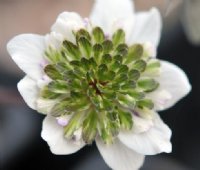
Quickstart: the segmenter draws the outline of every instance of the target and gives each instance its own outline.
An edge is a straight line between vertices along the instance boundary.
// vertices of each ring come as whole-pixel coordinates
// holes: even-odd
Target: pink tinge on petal
[[[89,18],[84,18],[83,21],[85,27],[87,27],[90,23]]]
[[[166,105],[170,100],[171,99],[164,99],[157,102],[162,105]]]
[[[162,92],[161,90],[157,97],[156,101],[157,105],[159,105],[160,108],[165,107],[163,106],[167,105],[168,101],[169,103],[172,98],[171,94],[167,91],[166,90],[162,90]]]
[[[43,59],[40,63],[40,67],[42,68],[44,68],[50,63],[48,61],[44,59],[44,61]]]
[[[105,35],[105,39],[107,40],[111,37],[110,36],[107,32]]]
[[[63,127],[67,125],[69,121],[70,120],[64,117],[59,117],[58,119],[57,117],[57,122],[60,126],[64,126]]]

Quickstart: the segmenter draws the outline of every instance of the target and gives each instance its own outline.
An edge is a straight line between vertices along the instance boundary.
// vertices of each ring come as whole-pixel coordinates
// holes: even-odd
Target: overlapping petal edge
[[[45,49],[50,45],[56,48],[66,38],[72,42],[74,41],[72,31],[87,27],[87,22],[91,22],[93,26],[100,26],[109,37],[118,28],[122,28],[126,33],[126,43],[130,45],[134,43],[146,43],[151,44],[150,49],[153,57],[156,55],[156,49],[159,42],[161,30],[161,18],[157,9],[153,8],[147,12],[143,12],[135,13],[132,1],[128,0],[96,0],[89,20],[83,19],[76,13],[65,12],[60,14],[52,28],[52,32],[45,36],[30,34],[19,35],[12,39],[8,44],[7,48],[12,58],[17,64],[27,75],[18,83],[18,89],[28,106],[41,113],[48,114],[43,122],[42,137],[49,144],[51,151],[55,154],[70,154],[75,152],[82,148],[85,144],[80,140],[77,144],[63,137],[63,128],[58,125],[55,118],[49,115],[47,108],[51,109],[52,101],[44,100],[39,97],[39,91],[44,85],[48,84],[49,80],[43,70],[45,64],[44,53]],[[161,73],[157,80],[161,86],[155,91],[148,95],[154,101],[155,107],[155,111],[150,119],[144,119],[135,115],[135,121],[132,131],[124,132],[120,133],[114,144],[107,146],[97,137],[96,142],[97,146],[106,163],[113,169],[118,170],[130,170],[139,169],[143,163],[144,159],[144,155],[151,155],[163,152],[171,152],[171,145],[170,141],[171,135],[171,131],[167,126],[160,118],[156,111],[167,109],[172,106],[190,92],[191,87],[185,73],[178,67],[166,61],[161,61]]]

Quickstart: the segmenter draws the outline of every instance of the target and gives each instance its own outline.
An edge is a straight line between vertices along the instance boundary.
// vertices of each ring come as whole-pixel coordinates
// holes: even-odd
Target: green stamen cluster
[[[147,75],[152,75],[159,71],[160,63],[155,59],[150,59],[146,54],[145,50],[141,44],[135,44],[129,47],[125,42],[125,32],[121,29],[117,30],[113,35],[111,39],[106,39],[105,35],[100,27],[95,27],[91,33],[83,29],[73,34],[77,43],[75,44],[67,40],[63,41],[61,49],[57,49],[49,48],[45,54],[50,63],[44,69],[45,73],[53,80],[41,91],[42,98],[59,101],[52,107],[51,114],[56,117],[66,115],[72,115],[71,119],[68,124],[64,127],[65,136],[68,138],[72,138],[75,131],[81,128],[83,140],[88,144],[92,143],[96,136],[99,135],[106,144],[112,143],[113,139],[118,135],[119,131],[123,129],[128,130],[132,129],[133,123],[132,115],[135,108],[146,109],[153,109],[153,102],[145,97],[145,94],[153,91],[160,85],[150,76],[144,76]]]

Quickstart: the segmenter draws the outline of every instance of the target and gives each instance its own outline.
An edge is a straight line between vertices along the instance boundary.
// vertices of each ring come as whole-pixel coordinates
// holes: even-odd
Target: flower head
[[[170,129],[163,123],[156,111],[165,109],[170,107],[189,92],[191,87],[186,76],[182,70],[176,66],[168,62],[155,58],[156,54],[156,49],[160,37],[161,21],[159,11],[154,8],[147,12],[135,13],[133,7],[131,0],[96,0],[93,10],[89,19],[83,19],[76,13],[65,12],[60,14],[52,28],[51,33],[44,36],[29,34],[20,35],[12,39],[8,44],[8,50],[12,58],[27,75],[18,84],[18,89],[24,99],[29,106],[39,112],[47,115],[43,123],[42,138],[47,141],[52,152],[56,154],[68,154],[76,152],[85,145],[96,141],[97,146],[106,162],[112,169],[129,170],[138,169],[142,164],[144,159],[144,155],[151,155],[163,152],[171,152],[171,145],[170,141],[171,133]]]

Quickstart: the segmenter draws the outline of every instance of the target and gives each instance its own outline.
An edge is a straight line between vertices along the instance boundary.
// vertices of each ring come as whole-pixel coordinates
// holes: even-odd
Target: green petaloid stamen
[[[93,142],[98,134],[106,144],[112,143],[114,139],[118,134],[120,130],[128,130],[132,129],[134,121],[132,117],[134,109],[153,109],[154,104],[151,99],[146,98],[146,94],[155,90],[159,85],[157,81],[152,76],[159,72],[160,65],[159,60],[148,58],[142,44],[135,44],[129,47],[125,42],[125,32],[121,29],[117,30],[113,35],[111,39],[106,39],[103,30],[99,27],[95,27],[90,33],[86,30],[82,29],[74,33],[76,44],[64,39],[61,49],[49,48],[45,53],[46,58],[48,59],[50,64],[45,67],[44,71],[52,80],[49,84],[42,89],[41,94],[43,98],[57,101],[51,111],[52,116],[58,117],[66,115],[72,115],[69,123],[64,127],[65,137],[72,138],[75,131],[81,128],[83,140],[89,144]]]

